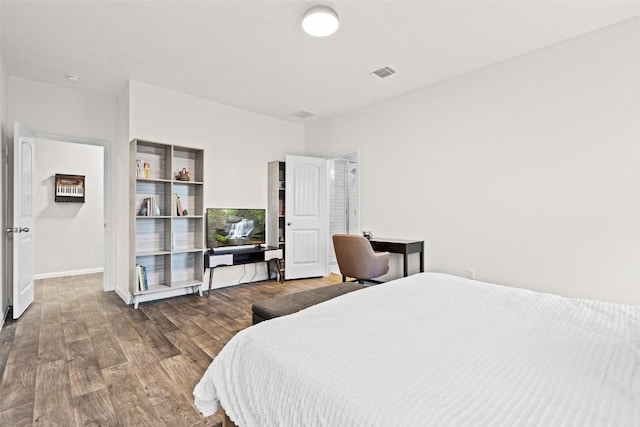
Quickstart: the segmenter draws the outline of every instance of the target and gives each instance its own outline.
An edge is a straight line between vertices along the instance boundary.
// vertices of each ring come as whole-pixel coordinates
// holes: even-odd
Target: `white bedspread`
[[[292,315],[260,323],[237,334],[213,361],[194,391],[195,403],[204,415],[211,415],[221,403],[231,420],[241,427],[310,426],[640,426],[640,307],[569,298],[473,281],[444,274],[424,273],[348,294]]]

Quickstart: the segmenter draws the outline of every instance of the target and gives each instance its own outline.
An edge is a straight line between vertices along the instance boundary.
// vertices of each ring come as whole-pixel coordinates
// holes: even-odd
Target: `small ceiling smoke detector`
[[[370,75],[374,75],[380,78],[386,78],[396,73],[396,71],[390,67],[386,66],[376,70],[370,73]]]
[[[305,110],[302,110],[292,113],[292,115],[298,117],[303,118],[307,118],[315,115],[315,113]]]
[[[73,74],[66,74],[65,77],[68,80],[75,83],[79,82],[81,79],[79,75]]]
[[[307,34],[317,37],[326,37],[336,32],[339,26],[339,21],[337,13],[331,8],[327,6],[314,6],[306,11],[303,16],[302,27]]]

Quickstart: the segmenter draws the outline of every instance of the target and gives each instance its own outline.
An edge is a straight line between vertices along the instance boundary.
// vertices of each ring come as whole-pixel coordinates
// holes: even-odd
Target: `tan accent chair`
[[[340,271],[342,275],[343,282],[345,282],[347,277],[355,278],[359,283],[376,278],[385,274],[389,271],[389,252],[374,252],[369,240],[360,235],[340,234],[334,234],[332,237],[336,256]]]

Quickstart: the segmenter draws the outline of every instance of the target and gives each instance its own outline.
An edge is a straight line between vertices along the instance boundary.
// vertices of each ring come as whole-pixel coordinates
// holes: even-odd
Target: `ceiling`
[[[0,0],[2,47],[9,74],[116,97],[130,78],[297,123],[335,115],[373,103],[639,15],[640,2],[621,0],[584,1],[576,0],[528,0],[406,1],[399,0],[273,1],[268,0],[188,1],[49,0],[45,1]],[[340,16],[341,25],[337,33],[327,38],[314,38],[303,33],[300,23],[303,13],[316,3],[332,6]],[[397,73],[386,79],[370,76],[371,71],[385,66],[393,67]],[[302,119],[291,115],[301,109],[316,113],[314,117]],[[77,73],[83,79],[75,84],[64,79],[66,73]]]

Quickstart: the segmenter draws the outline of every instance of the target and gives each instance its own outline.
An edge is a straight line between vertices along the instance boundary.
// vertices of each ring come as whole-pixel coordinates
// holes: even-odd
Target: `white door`
[[[285,172],[286,176],[285,229],[285,279],[291,279],[322,276],[326,275],[328,215],[327,200],[327,160],[320,158],[293,156],[286,156]]]
[[[14,122],[13,171],[13,226],[11,231],[13,246],[13,318],[18,318],[34,300],[34,239],[32,209],[33,183],[32,179],[35,141],[30,132],[18,122]]]

